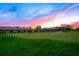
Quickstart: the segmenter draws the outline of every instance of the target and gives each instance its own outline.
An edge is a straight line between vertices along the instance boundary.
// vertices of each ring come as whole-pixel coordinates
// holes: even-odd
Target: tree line
[[[75,28],[77,29],[72,28],[72,26],[67,24],[61,24],[61,26],[60,27],[56,27],[46,28],[41,28],[41,26],[38,26],[34,29],[30,27],[28,27],[28,31],[29,33],[34,32],[55,32],[60,31],[64,32],[73,31],[79,31],[79,28]]]

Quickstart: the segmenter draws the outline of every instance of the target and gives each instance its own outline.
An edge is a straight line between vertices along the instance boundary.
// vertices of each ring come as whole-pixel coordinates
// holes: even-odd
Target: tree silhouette
[[[71,29],[71,25],[65,24],[61,24],[63,32],[64,31],[70,31]]]
[[[38,26],[34,29],[38,32],[40,32],[41,28],[41,26]]]
[[[29,33],[32,33],[32,29],[33,28],[29,27],[27,29]]]

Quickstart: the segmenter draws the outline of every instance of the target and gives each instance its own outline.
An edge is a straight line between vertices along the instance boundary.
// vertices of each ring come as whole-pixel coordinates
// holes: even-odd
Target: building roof
[[[0,30],[28,30],[24,27],[0,27]]]

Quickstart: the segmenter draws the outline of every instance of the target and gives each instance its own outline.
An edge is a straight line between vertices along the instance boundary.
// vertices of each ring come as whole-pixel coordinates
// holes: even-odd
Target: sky
[[[79,22],[79,4],[77,3],[0,3],[0,26],[13,26],[26,27],[30,27],[28,26],[33,27],[35,27],[41,25],[39,26],[46,27],[51,27],[60,26],[62,24],[70,24],[74,22]]]

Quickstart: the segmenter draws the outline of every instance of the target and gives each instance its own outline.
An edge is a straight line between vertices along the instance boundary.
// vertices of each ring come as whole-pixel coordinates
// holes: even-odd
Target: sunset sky
[[[79,22],[79,4],[77,3],[3,3],[1,4],[0,2],[0,26],[16,26],[27,27],[32,26],[30,27],[35,27],[39,25],[41,25],[43,27],[49,27],[60,26],[60,24],[70,24],[74,22]]]

